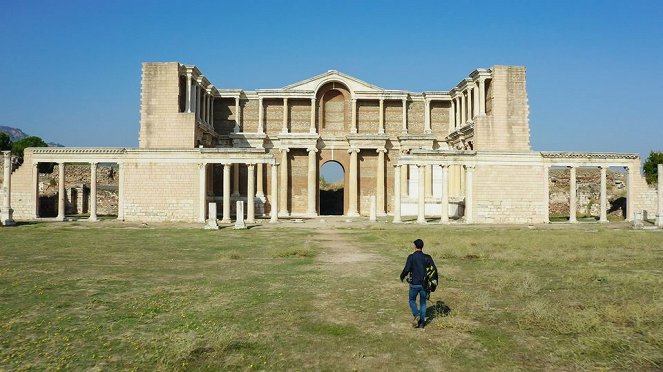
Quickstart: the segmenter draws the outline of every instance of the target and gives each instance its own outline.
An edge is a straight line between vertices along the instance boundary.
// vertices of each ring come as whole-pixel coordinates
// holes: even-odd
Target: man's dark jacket
[[[437,269],[431,256],[423,253],[422,251],[416,251],[409,255],[404,268],[400,276],[401,282],[411,272],[411,280],[410,284],[415,285],[421,285],[426,286],[425,278],[426,276],[426,266],[431,265],[435,268],[434,280],[438,279]]]

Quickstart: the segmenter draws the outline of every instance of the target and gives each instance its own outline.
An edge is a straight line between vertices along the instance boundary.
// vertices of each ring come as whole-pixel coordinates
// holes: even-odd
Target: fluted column
[[[315,121],[316,113],[316,100],[315,98],[311,98],[311,103],[310,122],[310,133],[316,133],[316,119]]]
[[[89,221],[98,221],[97,214],[97,163],[92,161],[91,165],[91,169],[90,192],[90,212]]]
[[[429,135],[432,131],[431,130],[431,126],[430,105],[430,100],[426,98],[425,99],[425,124],[424,133]]]
[[[235,100],[235,121],[236,121],[234,129],[233,128],[234,133],[237,133],[241,131],[240,121],[241,115],[240,97],[238,95]]]
[[[656,225],[659,227],[663,227],[663,164],[657,164],[658,185],[657,183],[658,196],[657,200],[658,204],[658,210],[656,218]]]
[[[271,185],[270,204],[271,208],[270,213],[270,223],[274,223],[278,222],[278,163],[276,163],[271,165]]]
[[[607,214],[607,184],[606,180],[607,172],[607,167],[603,166],[600,166],[600,178],[601,176],[600,185],[600,217],[599,222],[604,223],[608,223]]]
[[[207,196],[207,183],[206,179],[207,173],[207,164],[203,162],[203,163],[199,164],[199,213],[198,222],[202,223],[206,223],[206,218]]]
[[[577,200],[576,194],[577,190],[576,189],[576,169],[573,165],[570,168],[570,201],[569,212],[570,216],[569,218],[569,222],[573,223],[577,222],[576,213],[576,206]]]
[[[316,216],[316,201],[317,179],[317,155],[318,149],[313,147],[307,149],[308,153],[307,190],[307,216]]]
[[[58,165],[59,174],[58,193],[58,210],[57,221],[63,221],[65,217],[65,164],[61,162]]]
[[[449,100],[450,105],[449,112],[448,133],[452,133],[454,131],[455,121],[455,104],[453,99]]]
[[[632,174],[632,167],[627,166],[623,168],[626,170],[627,188],[626,213],[626,221],[633,221],[634,217],[633,199],[635,195],[633,191],[633,180],[634,178]]]
[[[403,134],[407,134],[408,130],[407,125],[407,99],[403,97],[402,102],[402,132]]]
[[[401,165],[395,165],[394,172],[394,191],[393,218],[392,223],[400,223],[401,221],[401,179],[400,181],[401,175]]]
[[[387,150],[384,148],[378,148],[377,151],[378,157],[377,161],[376,184],[376,205],[377,207],[376,212],[378,216],[383,216],[386,214],[385,211],[385,154]]]
[[[432,170],[432,165],[427,165],[424,167],[425,189],[425,196],[428,197],[432,197],[433,194],[432,189],[432,182],[433,184],[432,177],[433,179]]]
[[[3,188],[3,199],[2,206],[0,209],[0,225],[6,225],[4,226],[14,225],[15,223],[13,219],[13,210],[11,207],[11,176],[12,164],[11,151],[2,151],[3,155],[3,172],[4,174],[2,190]]]
[[[186,89],[185,109],[187,113],[191,113],[191,104],[192,96],[191,92],[192,86],[192,76],[190,72],[189,71],[186,75],[187,78]]]
[[[358,154],[361,149],[355,148],[351,148],[347,151],[350,153],[350,168],[349,187],[349,191],[348,216],[359,216],[358,209],[358,194],[357,190],[358,176]]]
[[[354,97],[352,100],[352,108],[351,133],[355,134],[356,133],[358,132],[357,127],[357,101]]]
[[[473,219],[473,179],[474,165],[465,165],[465,179],[466,177],[465,186],[465,223],[470,224],[474,222]]]
[[[448,166],[444,165],[441,165],[441,184],[442,188],[441,193],[441,211],[440,224],[446,224],[449,222],[448,209],[449,192],[448,191]]]
[[[425,170],[425,166],[421,165],[417,165],[418,169],[418,214],[417,223],[422,224],[426,224],[425,213],[425,178],[424,174]]]
[[[485,116],[486,114],[485,101],[485,79],[480,79],[479,82],[478,96],[479,114],[481,116]]]
[[[240,196],[239,183],[240,166],[238,163],[234,163],[236,164],[233,164],[233,187],[232,196],[236,196],[234,197]]]
[[[259,96],[259,109],[258,124],[258,128],[257,133],[264,133],[264,113],[263,98]]]
[[[283,115],[282,129],[281,133],[288,133],[288,125],[287,127],[288,119],[288,98],[284,98],[283,101]]]
[[[264,174],[263,165],[262,163],[258,163],[256,169],[257,174],[256,181],[256,197],[260,198],[264,198],[264,177],[263,179]]]
[[[379,129],[378,134],[384,134],[385,132],[384,103],[384,99],[382,98],[380,99],[379,100],[379,107],[380,111],[379,118]]]
[[[255,164],[247,164],[248,171],[247,178],[247,214],[246,223],[255,223]]]
[[[543,195],[543,219],[544,223],[550,223],[549,216],[549,171],[550,167],[547,165],[543,165],[543,186],[544,190]]]
[[[230,197],[230,168],[233,164],[223,164],[223,206],[222,219],[221,223],[231,223],[230,216],[230,208],[231,204]]]
[[[281,166],[280,189],[280,198],[279,196],[280,208],[279,215],[286,217],[289,215],[288,206],[288,167],[288,156],[289,148],[281,148]]]

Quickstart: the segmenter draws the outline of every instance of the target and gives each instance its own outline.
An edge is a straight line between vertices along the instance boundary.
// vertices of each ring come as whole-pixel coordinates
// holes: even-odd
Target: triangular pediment
[[[335,70],[330,70],[325,73],[307,79],[287,86],[281,89],[289,91],[316,91],[319,87],[328,82],[340,82],[346,85],[350,91],[361,91],[365,92],[378,91],[383,91],[384,89],[368,83],[351,76]]]

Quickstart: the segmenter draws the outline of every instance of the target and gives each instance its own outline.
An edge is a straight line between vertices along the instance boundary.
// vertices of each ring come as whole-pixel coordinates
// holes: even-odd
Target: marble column
[[[202,104],[201,93],[201,88],[200,86],[196,84],[195,87],[196,92],[196,96],[195,115],[197,120],[195,121],[200,121],[201,119]]]
[[[264,197],[264,172],[263,163],[258,163],[256,167],[256,174],[257,172],[256,181],[256,197],[261,199],[261,201]]]
[[[236,164],[233,164],[233,185],[232,196],[236,197],[241,195],[240,194],[239,185],[240,177],[239,179],[240,171],[240,166],[238,163],[234,163]]]
[[[441,184],[442,188],[441,193],[441,214],[440,223],[445,224],[449,223],[448,206],[449,197],[448,186],[448,166],[444,165],[441,165]]]
[[[393,214],[393,218],[392,223],[401,223],[401,179],[400,181],[401,175],[401,165],[395,165],[394,172],[394,197]]]
[[[39,218],[40,203],[39,190],[39,163],[37,162],[32,164],[32,171],[33,193],[34,211],[34,215],[33,213],[34,218]]]
[[[125,163],[118,163],[118,220],[124,221],[125,217],[125,186],[124,182],[125,176]]]
[[[600,217],[599,222],[604,223],[608,223],[607,214],[607,182],[606,178],[607,174],[607,166],[601,166],[600,169]]]
[[[408,130],[407,125],[407,99],[405,98],[403,99],[402,100],[402,132],[403,134],[407,134]]]
[[[663,164],[658,164],[657,167],[658,183],[657,188],[658,192],[657,195],[658,211],[656,217],[656,226],[663,227]]]
[[[351,148],[347,151],[350,153],[350,163],[349,190],[348,199],[349,197],[348,208],[348,216],[353,217],[359,216],[358,209],[358,192],[357,188],[358,184],[358,154],[361,150],[357,148]]]
[[[449,101],[450,105],[449,112],[448,133],[452,133],[454,131],[455,127],[455,103],[453,99]]]
[[[384,134],[385,132],[385,126],[384,107],[384,99],[380,98],[382,99],[379,99],[379,107],[380,111],[379,118],[379,127],[378,134]]]
[[[247,164],[248,171],[247,180],[247,214],[246,223],[255,223],[255,164]]]
[[[485,79],[480,79],[479,82],[479,96],[478,100],[479,108],[479,115],[481,116],[485,116],[486,114],[485,99]]]
[[[240,104],[240,98],[238,95],[235,100],[235,126],[233,130],[235,134],[241,131],[240,122],[241,114],[240,109],[241,111]]]
[[[223,164],[223,205],[222,218],[221,223],[231,223],[230,214],[231,201],[230,188],[230,169],[233,164]]]
[[[15,221],[13,219],[13,210],[11,207],[11,180],[12,162],[11,151],[2,151],[3,157],[3,171],[4,175],[2,188],[3,190],[3,200],[2,205],[0,209],[0,225],[10,226],[15,224]]]
[[[432,131],[431,130],[431,119],[430,110],[431,112],[430,105],[430,100],[426,98],[425,101],[425,124],[424,133],[429,135]]]
[[[280,197],[279,195],[280,208],[279,215],[285,217],[289,216],[288,205],[288,156],[289,148],[281,148],[281,166],[280,189]]]
[[[65,164],[61,161],[58,165],[59,175],[58,190],[58,214],[56,219],[59,221],[64,221],[65,215]]]
[[[314,147],[307,149],[308,153],[307,187],[307,216],[312,217],[317,216],[316,209],[316,195],[318,179],[317,176],[317,155],[318,149]]]
[[[97,163],[92,161],[91,165],[91,169],[90,192],[90,212],[89,221],[98,221],[97,212]]]
[[[549,209],[550,200],[549,199],[550,195],[549,188],[549,173],[550,167],[547,165],[543,165],[543,190],[544,188],[543,197],[543,223],[550,223],[549,214],[550,214]]]
[[[424,167],[425,189],[425,197],[432,197],[433,195],[432,188],[433,180],[433,176],[432,165],[427,165]]]
[[[466,96],[464,92],[461,92],[461,98],[460,96],[461,106],[461,121],[460,126],[462,127],[467,121],[466,110],[467,112],[467,101]]]
[[[282,129],[281,133],[288,133],[288,98],[284,98],[283,101],[283,115]]]
[[[352,108],[351,133],[355,134],[358,132],[357,127],[357,114],[358,116],[357,109],[357,100],[353,98],[352,101]]]
[[[207,173],[207,164],[203,162],[198,165],[199,167],[199,211],[198,222],[202,223],[206,222],[207,195],[207,183],[206,179]]]
[[[426,224],[425,213],[425,178],[424,174],[425,170],[425,165],[417,165],[418,169],[418,192],[417,190],[418,198],[418,214],[417,223],[422,224]]]
[[[191,73],[187,73],[186,94],[185,105],[185,109],[187,113],[191,113],[191,104],[192,96],[191,92],[192,86],[192,80],[191,82],[192,77]]]
[[[474,93],[473,95],[474,90],[472,85],[468,83],[467,92],[467,119],[468,121],[472,121],[474,114]]]
[[[264,113],[263,98],[259,96],[259,101],[258,124],[258,128],[257,133],[264,133]]]
[[[454,98],[455,102],[455,129],[459,128],[462,124],[461,125],[462,116],[461,118],[462,103],[461,99],[458,95]]]
[[[409,182],[408,181],[409,165],[404,165],[401,167],[400,176],[400,181],[401,186],[400,188],[402,197],[403,196],[409,196],[409,190],[408,186]]]
[[[274,223],[278,222],[278,163],[276,163],[271,165],[271,183],[270,206],[270,223]]]
[[[569,211],[569,222],[573,223],[577,222],[576,211],[577,196],[576,195],[577,190],[576,189],[576,169],[573,165],[568,169],[570,169],[570,197],[569,206],[570,204]]]
[[[316,128],[316,98],[311,98],[311,102],[310,123],[310,133],[312,134],[317,133]]]
[[[626,221],[633,221],[634,217],[633,199],[635,195],[633,191],[633,182],[634,176],[633,178],[632,172],[633,168],[628,166],[624,167],[626,171],[627,192],[626,201]]]
[[[382,216],[386,215],[385,210],[385,154],[387,150],[384,148],[378,148],[377,151],[378,157],[377,161],[376,184],[376,213],[378,216]]]
[[[210,125],[214,126],[214,105],[215,97],[211,95],[210,98]]]
[[[466,177],[465,186],[465,223],[470,224],[474,222],[473,219],[473,179],[474,165],[465,165],[465,179]]]

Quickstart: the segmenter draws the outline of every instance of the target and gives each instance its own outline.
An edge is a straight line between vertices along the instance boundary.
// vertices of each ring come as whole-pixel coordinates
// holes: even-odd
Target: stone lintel
[[[241,132],[237,133],[232,133],[228,135],[232,139],[234,147],[245,148],[256,148],[263,149],[265,140],[267,137],[267,135],[263,133],[252,133]]]

